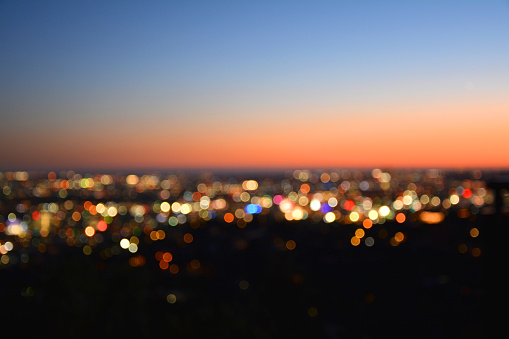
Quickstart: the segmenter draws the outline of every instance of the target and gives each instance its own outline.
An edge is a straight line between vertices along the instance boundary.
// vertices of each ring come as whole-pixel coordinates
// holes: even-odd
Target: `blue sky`
[[[379,114],[375,108],[411,107],[430,103],[495,102],[504,100],[509,88],[509,1],[156,1],[2,1],[0,9],[0,108],[11,133],[36,121],[38,125],[71,124],[84,117],[115,121],[126,119],[145,121],[181,121],[187,124],[198,124],[202,121],[242,121],[253,117],[270,118],[277,112],[286,119],[304,118],[315,112],[322,115]]]

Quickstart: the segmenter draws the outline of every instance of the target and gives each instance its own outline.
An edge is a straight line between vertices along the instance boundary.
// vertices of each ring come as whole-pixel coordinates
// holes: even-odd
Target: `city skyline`
[[[0,38],[5,42],[0,49],[0,170],[62,169],[289,168],[372,167],[435,167],[472,168],[509,167],[507,155],[509,116],[509,58],[509,6],[506,1],[476,2],[361,2],[262,2],[241,4],[229,1],[211,2],[155,2],[144,4],[118,2],[42,3],[27,1],[0,4]]]

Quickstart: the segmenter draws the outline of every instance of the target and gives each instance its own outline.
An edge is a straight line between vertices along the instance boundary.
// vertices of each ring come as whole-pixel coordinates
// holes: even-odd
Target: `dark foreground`
[[[509,191],[503,185],[492,191],[481,172],[452,174],[439,171],[391,173],[371,172],[304,173],[300,171],[267,179],[199,177],[186,181],[184,177],[130,176],[79,176],[72,172],[39,176],[22,172],[2,174],[0,208],[0,315],[5,332],[14,329],[19,336],[49,338],[123,337],[216,338],[489,338],[488,330],[502,318],[492,318],[491,301],[499,299],[504,286],[503,273]]]
[[[438,225],[415,226],[410,223],[402,225],[383,225],[389,234],[404,229],[408,234],[408,240],[394,248],[382,240],[370,247],[341,246],[346,240],[346,231],[339,226],[282,223],[262,226],[252,223],[249,228],[228,230],[212,225],[195,236],[196,247],[176,249],[174,255],[184,261],[199,257],[200,267],[185,274],[160,270],[155,261],[141,267],[128,266],[127,254],[103,260],[98,255],[84,256],[80,249],[69,248],[55,254],[45,253],[38,262],[0,271],[3,323],[13,327],[21,334],[37,334],[43,337],[125,336],[182,338],[187,337],[327,337],[390,338],[401,337],[468,338],[483,337],[483,258],[456,251],[457,243],[468,241],[469,223],[455,220]],[[298,245],[294,250],[281,250],[274,246],[273,238],[294,239]],[[175,295],[175,303],[168,303],[168,294]],[[148,258],[154,253],[145,253]]]

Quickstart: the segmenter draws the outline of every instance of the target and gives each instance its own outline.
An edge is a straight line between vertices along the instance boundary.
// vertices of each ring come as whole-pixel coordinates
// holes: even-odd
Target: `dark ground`
[[[55,254],[45,253],[26,264],[0,269],[0,313],[4,328],[13,328],[20,336],[35,335],[42,338],[125,337],[153,337],[186,338],[192,337],[237,338],[309,337],[318,338],[485,338],[484,317],[485,312],[484,256],[474,257],[468,253],[459,253],[457,245],[473,241],[468,235],[473,221],[449,217],[441,225],[426,225],[410,222],[375,225],[365,233],[375,238],[374,246],[351,246],[349,240],[356,227],[352,225],[277,222],[251,223],[244,230],[231,225],[209,223],[196,231],[184,224],[178,232],[192,232],[195,238],[192,245],[180,247],[170,237],[149,246],[140,245],[139,252],[147,257],[147,264],[142,267],[129,267],[128,260],[132,255],[125,251],[104,261],[96,252],[86,257],[80,248],[61,246]],[[170,249],[182,270],[176,275],[160,269],[154,255],[156,250]],[[276,237],[296,240],[297,246],[294,251],[282,250],[273,244]],[[396,247],[389,246],[389,238],[398,231],[404,232],[408,239]],[[187,271],[184,266],[194,257],[201,261],[201,269]],[[170,304],[165,298],[170,293],[177,295],[177,302]],[[382,227],[390,235],[383,240],[377,236]],[[238,287],[243,279],[250,284],[246,291]],[[475,223],[484,235],[483,224]],[[246,249],[238,249],[239,240]],[[481,236],[475,242],[484,243]]]

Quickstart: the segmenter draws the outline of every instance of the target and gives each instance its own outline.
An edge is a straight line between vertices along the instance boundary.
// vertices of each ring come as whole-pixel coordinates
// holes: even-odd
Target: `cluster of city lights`
[[[440,170],[406,171],[385,171],[375,169],[370,171],[350,170],[326,171],[296,170],[285,175],[259,178],[217,177],[210,173],[192,176],[181,174],[127,174],[79,174],[72,171],[56,173],[0,172],[0,267],[28,264],[34,256],[47,252],[52,253],[60,246],[77,247],[86,255],[98,254],[103,261],[125,252],[129,257],[129,264],[134,267],[144,265],[150,260],[155,261],[161,269],[177,275],[182,269],[179,264],[189,271],[199,270],[202,264],[196,258],[184,263],[176,263],[171,248],[157,251],[152,258],[145,258],[140,247],[157,246],[161,248],[170,239],[182,247],[192,245],[197,234],[210,223],[241,229],[267,224],[277,228],[278,223],[293,223],[306,222],[311,225],[326,224],[332,227],[346,227],[350,233],[348,245],[372,247],[381,239],[391,246],[398,246],[406,241],[407,235],[403,226],[410,223],[422,225],[441,224],[448,215],[475,221],[476,215],[491,207],[495,198],[482,179],[482,172],[474,171],[460,180]],[[274,239],[274,249],[291,251],[299,246],[294,239]],[[479,256],[481,252],[480,247],[462,243],[458,245],[458,252]],[[385,224],[402,225],[392,233],[383,227],[374,232],[375,226]],[[476,238],[479,234],[478,228],[472,227],[469,231],[470,238]],[[241,242],[236,245],[240,249],[246,245]]]

